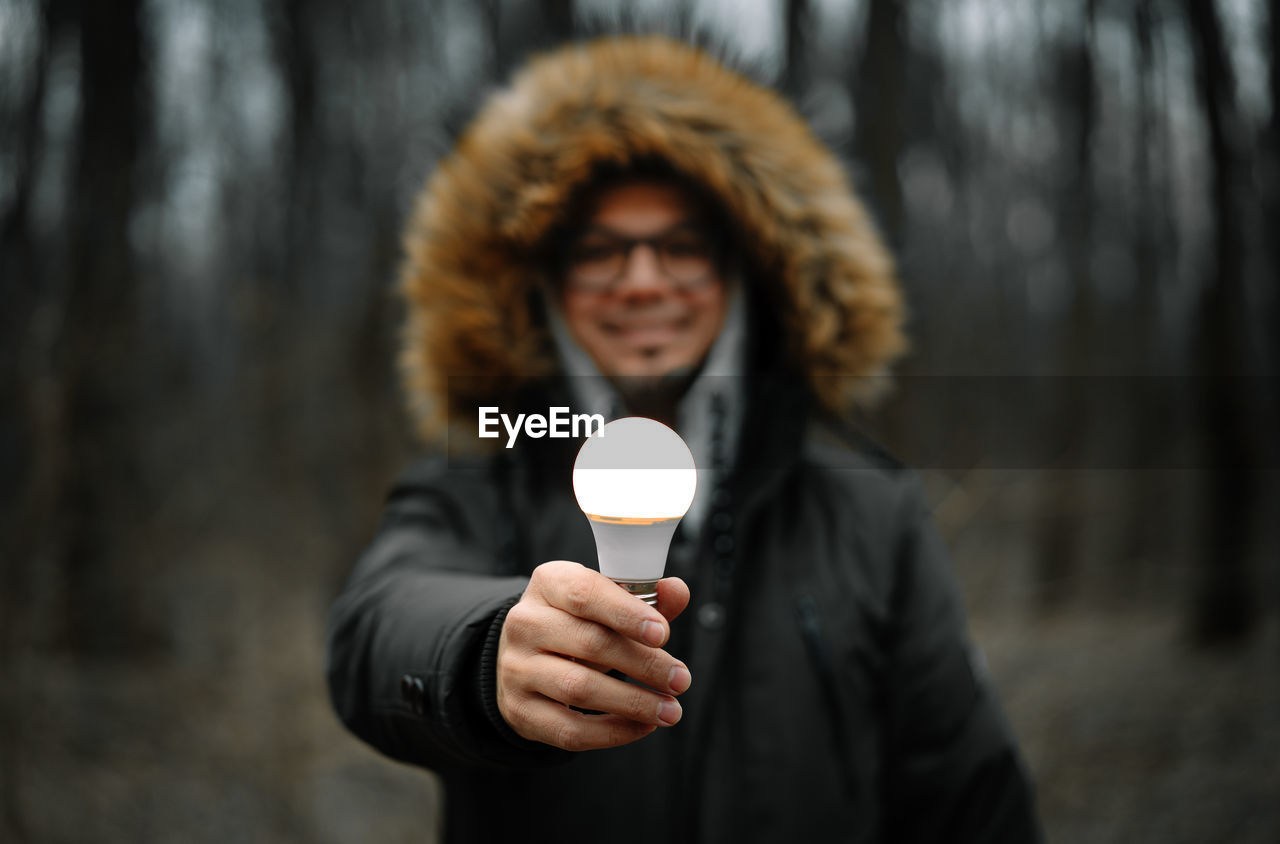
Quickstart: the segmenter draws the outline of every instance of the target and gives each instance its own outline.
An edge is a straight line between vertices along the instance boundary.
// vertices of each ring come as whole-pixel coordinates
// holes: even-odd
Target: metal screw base
[[[614,579],[614,582],[646,603],[651,606],[656,606],[657,600],[657,581],[631,581]]]

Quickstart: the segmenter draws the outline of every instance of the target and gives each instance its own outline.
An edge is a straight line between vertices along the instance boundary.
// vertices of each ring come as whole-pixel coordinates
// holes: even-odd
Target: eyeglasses
[[[710,234],[695,226],[683,224],[648,238],[627,238],[599,229],[591,230],[570,242],[566,255],[566,282],[575,292],[603,293],[611,290],[624,275],[632,252],[638,246],[648,246],[655,255],[659,269],[674,289],[683,292],[700,288],[715,276],[717,260],[717,246]]]

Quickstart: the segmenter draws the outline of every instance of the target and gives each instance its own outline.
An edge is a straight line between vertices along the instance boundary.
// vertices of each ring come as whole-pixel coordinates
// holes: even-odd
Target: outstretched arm
[[[688,604],[688,590],[677,580],[662,585],[658,612],[625,593],[593,570],[562,561],[537,567],[532,578],[508,574],[492,524],[502,511],[488,474],[475,471],[449,471],[439,463],[414,467],[392,491],[379,534],[357,564],[330,612],[327,673],[334,709],[354,733],[390,757],[444,771],[453,767],[525,767],[549,764],[569,757],[563,750],[610,746],[637,739],[672,717],[673,695],[688,687],[688,677],[675,670],[678,661],[653,644],[669,637],[668,622]],[[652,688],[627,683],[602,672],[616,668]],[[612,714],[591,716],[568,708],[568,704]]]

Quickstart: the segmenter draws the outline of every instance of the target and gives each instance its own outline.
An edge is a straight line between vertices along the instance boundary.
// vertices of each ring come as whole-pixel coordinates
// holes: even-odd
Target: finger
[[[550,606],[531,606],[521,610],[516,619],[521,628],[510,631],[511,638],[518,643],[526,659],[535,654],[548,653],[568,657],[598,672],[617,670],[653,689],[674,694],[681,694],[691,685],[687,667],[664,650],[639,644],[596,622],[574,617],[563,611]],[[513,623],[508,615],[508,624]]]
[[[615,669],[611,666],[576,657],[568,657],[581,664],[595,671],[606,674]]]
[[[605,675],[569,660],[550,655],[541,655],[530,662],[529,690],[565,705],[612,714],[635,722],[657,726],[672,726],[680,720],[682,713],[681,705],[670,695],[660,694],[642,686]]]
[[[606,671],[616,670],[652,689],[679,695],[689,688],[691,680],[687,667],[664,650],[639,644],[599,624],[583,619],[570,619],[571,626],[550,650],[570,657],[588,666],[604,666]]]
[[[543,564],[535,573],[544,568],[548,569],[538,586],[541,597],[549,604],[579,618],[591,620],[642,644],[652,647],[661,647],[669,636],[669,623],[658,611],[629,593],[598,572],[575,564],[550,568],[551,564]]]
[[[649,735],[658,728],[654,725],[638,723],[613,714],[590,715],[572,710],[562,704],[538,695],[531,695],[520,703],[521,727],[515,731],[525,738],[575,752],[615,747],[627,744]]]
[[[687,607],[690,601],[690,590],[682,579],[675,577],[669,577],[659,581],[657,585],[658,600],[657,609],[668,622],[674,621]]]

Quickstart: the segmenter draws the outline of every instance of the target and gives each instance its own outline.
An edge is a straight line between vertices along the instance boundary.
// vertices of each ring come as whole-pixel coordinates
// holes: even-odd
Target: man
[[[569,47],[536,61],[482,110],[425,190],[408,244],[406,372],[427,437],[450,427],[450,454],[411,467],[390,496],[383,526],[332,609],[328,672],[335,709],[356,734],[394,758],[427,766],[444,777],[447,840],[720,841],[788,840],[1021,841],[1038,839],[1028,780],[993,692],[972,658],[957,589],[911,474],[848,434],[841,417],[904,347],[899,296],[889,258],[835,161],[782,100],[689,47],[650,37]],[[570,475],[579,440],[529,436],[480,439],[479,408],[494,407],[513,418],[561,406],[611,417],[641,413],[674,425],[688,441],[699,466],[699,489],[672,550],[652,609],[595,571],[591,530],[572,497]]]

